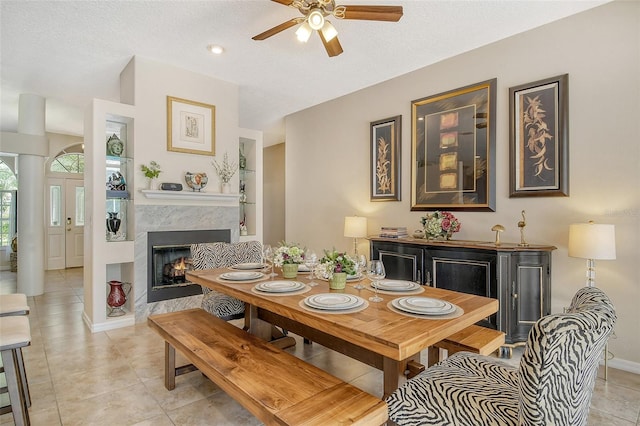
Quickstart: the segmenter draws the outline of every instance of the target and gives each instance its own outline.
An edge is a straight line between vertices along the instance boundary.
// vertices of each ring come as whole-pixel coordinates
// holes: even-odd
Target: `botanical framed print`
[[[411,210],[468,210],[495,211],[495,134],[496,78],[446,92],[412,101],[412,149]]]
[[[167,149],[170,151],[215,156],[215,106],[193,101],[167,96]]]
[[[371,146],[371,201],[401,201],[400,188],[400,162],[401,126],[401,115],[369,123],[370,124],[371,132],[371,138],[370,142]]]
[[[568,74],[562,75],[510,88],[510,197],[541,196],[569,196],[568,125]]]

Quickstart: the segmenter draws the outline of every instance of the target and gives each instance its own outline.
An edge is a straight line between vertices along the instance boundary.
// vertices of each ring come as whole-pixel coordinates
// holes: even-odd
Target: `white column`
[[[18,179],[18,261],[17,292],[32,296],[43,294],[44,288],[44,196],[44,156],[21,154],[18,157],[17,171]],[[45,136],[45,99],[39,96],[31,94],[21,94],[19,101],[18,134]]]

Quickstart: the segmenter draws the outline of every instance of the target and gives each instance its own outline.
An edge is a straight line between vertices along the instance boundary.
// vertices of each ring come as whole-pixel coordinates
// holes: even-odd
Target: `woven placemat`
[[[423,287],[421,285],[420,287],[414,290],[408,291],[393,291],[378,289],[378,294],[395,295],[401,296],[408,295],[414,295],[422,293],[425,291]],[[370,285],[369,286],[365,286],[364,290],[365,289],[375,293],[375,289]]]

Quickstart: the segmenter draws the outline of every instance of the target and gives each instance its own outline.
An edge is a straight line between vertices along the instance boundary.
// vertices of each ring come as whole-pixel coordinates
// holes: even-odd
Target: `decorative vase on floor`
[[[108,282],[110,286],[110,290],[109,294],[107,298],[107,304],[110,309],[108,316],[111,317],[121,316],[125,314],[123,307],[126,302],[126,297],[129,293],[131,289],[131,283],[123,283],[119,281],[113,280]],[[123,285],[128,285],[128,289],[126,290],[123,289]]]
[[[283,264],[282,267],[282,273],[284,278],[295,278],[297,277],[298,269],[298,264],[293,263],[295,264]]]
[[[341,289],[345,289],[346,286],[347,274],[343,272],[339,273],[333,273],[333,275],[329,282],[330,286],[329,284],[330,289],[341,290]]]

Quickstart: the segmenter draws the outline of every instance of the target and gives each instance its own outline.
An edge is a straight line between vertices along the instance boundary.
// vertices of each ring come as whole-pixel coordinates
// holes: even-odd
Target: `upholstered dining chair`
[[[512,367],[499,360],[466,352],[460,352],[421,373],[408,381],[387,398],[390,419],[398,425],[514,425],[540,426],[557,425],[586,425],[600,359],[607,340],[612,332],[616,319],[614,307],[608,297],[597,287],[584,287],[575,294],[567,313],[545,316],[536,322],[531,330],[518,368]]]
[[[191,249],[192,260],[194,269],[206,269],[228,267],[239,263],[258,262],[262,262],[262,244],[258,241],[246,241],[248,242],[228,243],[223,242],[192,244]],[[202,309],[226,321],[236,319],[243,318],[245,308],[243,302],[230,296],[202,287],[203,292]]]

